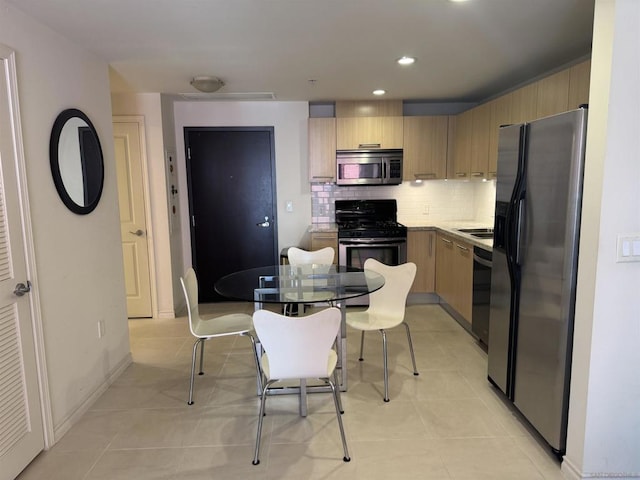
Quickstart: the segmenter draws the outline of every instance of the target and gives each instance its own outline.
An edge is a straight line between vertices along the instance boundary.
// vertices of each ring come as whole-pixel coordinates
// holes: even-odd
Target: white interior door
[[[0,246],[0,480],[13,480],[44,447],[43,425],[35,349],[35,342],[32,324],[32,312],[29,293],[19,296],[14,293],[19,282],[29,287],[26,260],[26,249],[22,211],[20,203],[20,181],[17,152],[23,151],[19,141],[20,124],[18,119],[17,100],[15,89],[15,66],[13,54],[8,48],[0,45]]]
[[[128,314],[129,318],[140,317],[152,317],[152,304],[149,261],[148,229],[146,219],[143,168],[144,143],[143,138],[143,124],[138,121],[126,121],[114,120],[113,126],[114,146],[117,173],[121,226],[121,234],[124,262],[125,282]]]

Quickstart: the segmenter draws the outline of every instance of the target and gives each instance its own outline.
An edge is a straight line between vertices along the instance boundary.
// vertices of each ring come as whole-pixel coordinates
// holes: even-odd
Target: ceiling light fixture
[[[404,56],[397,60],[397,63],[404,66],[410,65],[414,63],[415,63],[416,59],[414,57]]]
[[[211,76],[197,76],[192,79],[190,83],[193,87],[202,92],[206,93],[210,93],[215,92],[225,85],[223,81],[217,77]]]
[[[383,89],[377,89],[372,92],[375,95],[380,96],[385,94],[387,92]]]

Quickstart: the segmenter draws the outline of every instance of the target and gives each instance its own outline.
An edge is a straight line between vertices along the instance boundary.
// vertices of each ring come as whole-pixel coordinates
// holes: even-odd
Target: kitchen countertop
[[[487,227],[487,225],[475,222],[453,221],[449,221],[447,222],[439,222],[432,224],[418,224],[409,222],[404,224],[406,225],[409,231],[431,230],[435,230],[460,239],[474,246],[478,246],[488,251],[492,251],[493,243],[493,239],[483,239],[475,237],[467,233],[461,232],[457,229],[466,228],[493,228],[493,226]]]
[[[424,223],[406,222],[400,222],[407,226],[409,231],[434,230],[456,237],[468,243],[485,249],[491,251],[493,243],[493,239],[482,239],[474,237],[467,233],[459,232],[458,229],[463,228],[486,228],[487,225],[475,222],[461,221],[457,221],[439,222],[431,224]],[[322,233],[337,232],[338,228],[336,223],[317,223],[309,226],[308,233]]]
[[[337,232],[338,228],[336,223],[314,223],[316,224],[311,224],[308,230],[308,233],[322,233]]]

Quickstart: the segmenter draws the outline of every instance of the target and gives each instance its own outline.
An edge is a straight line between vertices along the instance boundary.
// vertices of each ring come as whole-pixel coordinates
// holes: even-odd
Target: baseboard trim
[[[158,314],[158,318],[161,319],[172,319],[176,318],[176,316],[173,310],[167,310],[165,311],[159,311]]]
[[[434,293],[410,293],[407,298],[407,305],[426,304],[439,304],[439,296]]]
[[[592,473],[594,472],[585,473],[580,471],[575,464],[574,464],[564,456],[561,466],[561,471],[564,477],[570,480],[602,479],[631,480],[636,480],[640,478],[640,472],[600,472]]]
[[[85,400],[80,403],[78,407],[68,414],[58,425],[54,425],[53,430],[53,443],[47,447],[50,448],[58,442],[70,429],[90,408],[109,387],[124,371],[132,362],[132,357],[130,351],[114,368],[108,375],[104,382],[97,387],[89,394]]]

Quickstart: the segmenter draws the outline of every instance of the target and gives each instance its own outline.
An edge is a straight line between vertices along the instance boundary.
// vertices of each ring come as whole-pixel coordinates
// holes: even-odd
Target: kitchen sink
[[[493,235],[493,228],[488,228],[484,227],[486,228],[465,228],[457,229],[459,232],[472,234],[477,234],[482,233],[489,234]]]
[[[476,238],[485,239],[489,239],[493,238],[493,228],[488,228],[465,228],[457,229],[458,232],[464,233]]]
[[[471,233],[468,233],[472,236],[478,238],[484,239],[488,239],[493,238],[493,232],[475,232]]]

